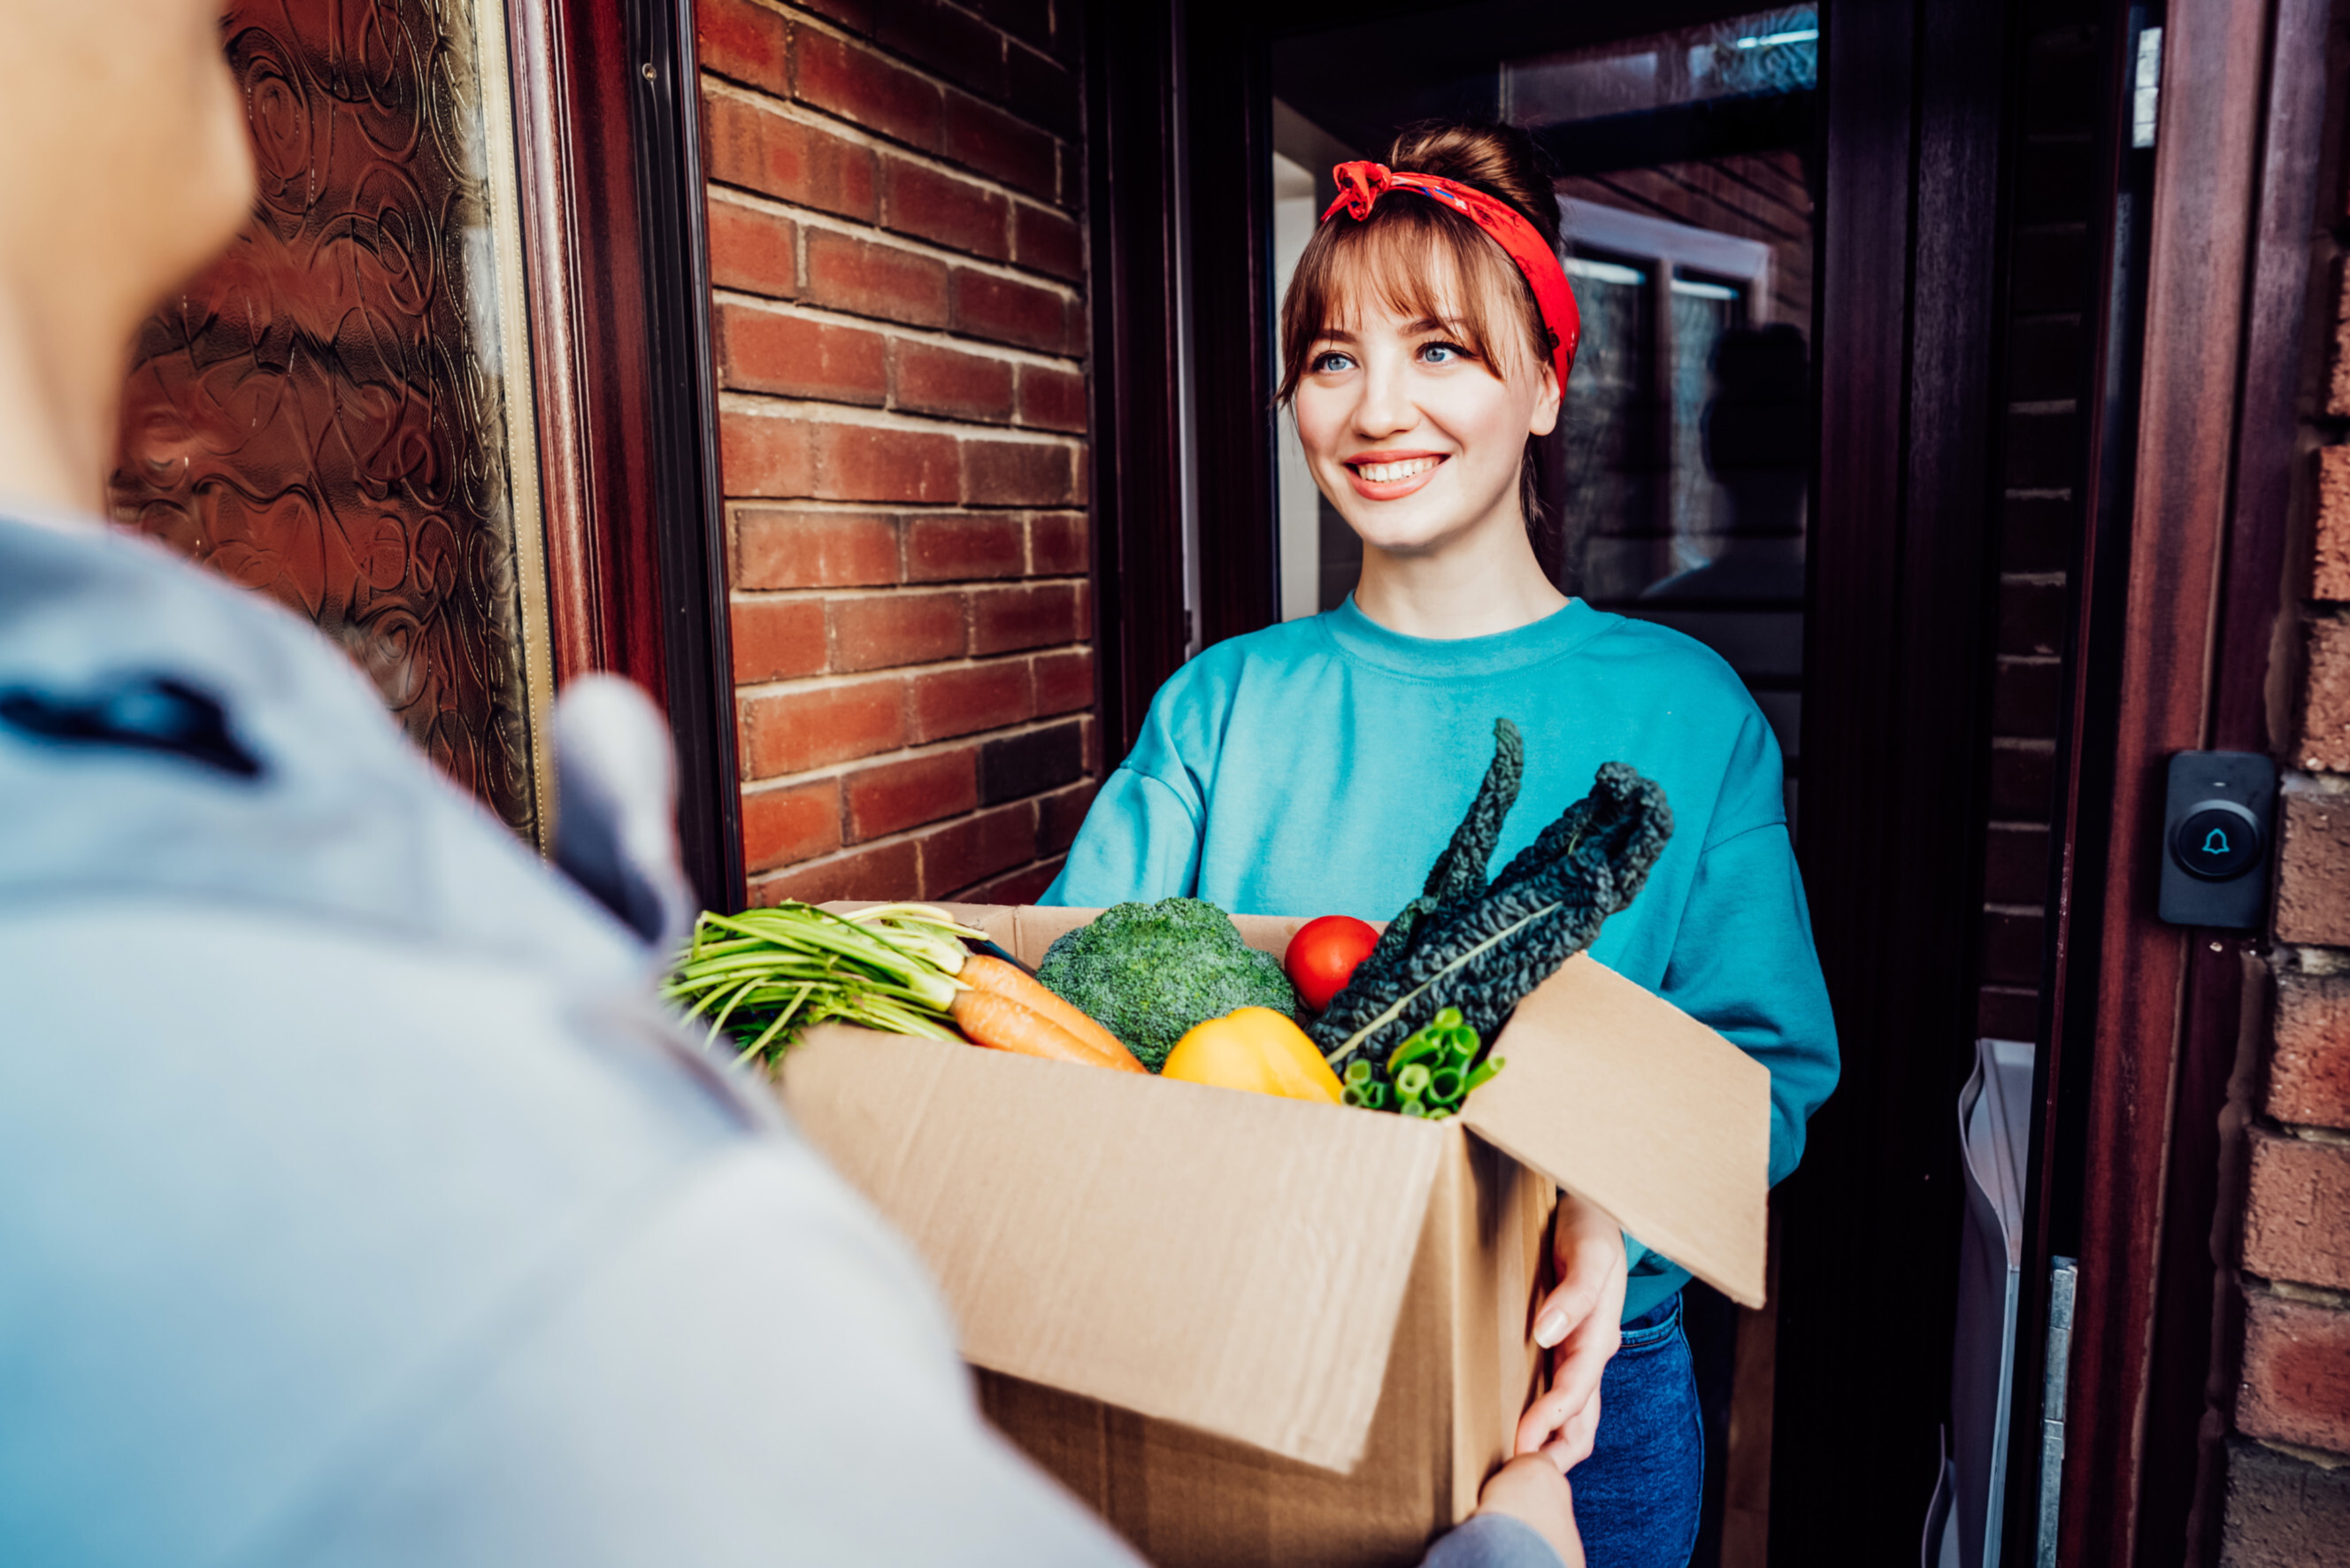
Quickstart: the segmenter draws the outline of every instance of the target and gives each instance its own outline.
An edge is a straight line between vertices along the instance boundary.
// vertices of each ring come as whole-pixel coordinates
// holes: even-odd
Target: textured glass
[[[348,650],[421,748],[520,834],[538,831],[515,494],[506,427],[527,390],[506,386],[489,180],[483,65],[469,5],[438,0],[234,0],[224,34],[247,105],[261,186],[253,219],[229,253],[145,324],[137,343],[111,497],[115,517],[307,617]]]
[[[1705,453],[1704,427],[1708,406],[1715,390],[1711,367],[1723,333],[1743,323],[1743,292],[1730,286],[1675,279],[1670,293],[1672,328],[1671,400],[1672,571],[1686,572],[1711,562],[1731,523],[1727,496],[1711,471]]]
[[[1816,85],[1818,28],[1817,5],[1803,5],[1750,14],[1695,27],[1502,64],[1503,118],[1531,126],[1586,120],[1725,98],[1746,98],[1809,90]]]
[[[1580,562],[1574,587],[1586,597],[1601,604],[1632,597],[1669,569],[1654,498],[1659,460],[1655,443],[1650,271],[1643,268],[1578,256],[1565,264],[1579,306],[1581,337],[1556,441],[1561,469],[1560,493],[1552,503],[1564,515],[1572,558]]]

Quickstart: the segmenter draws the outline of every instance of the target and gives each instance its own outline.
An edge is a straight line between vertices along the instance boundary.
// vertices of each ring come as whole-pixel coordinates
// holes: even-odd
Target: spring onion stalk
[[[808,1026],[833,1020],[889,1033],[956,1040],[948,1012],[966,983],[958,979],[966,954],[963,939],[984,940],[984,934],[956,921],[945,909],[917,904],[881,905],[843,915],[795,901],[731,916],[704,912],[660,993],[692,1019],[709,1018],[712,1041],[724,1035],[734,1041],[742,1059],[775,1063]]]
[[[1447,1006],[1399,1044],[1384,1063],[1384,1076],[1372,1059],[1359,1055],[1349,1062],[1341,1077],[1343,1104],[1433,1120],[1447,1119],[1458,1111],[1470,1095],[1505,1065],[1503,1058],[1480,1059],[1482,1044],[1476,1031],[1467,1025],[1461,1009]]]

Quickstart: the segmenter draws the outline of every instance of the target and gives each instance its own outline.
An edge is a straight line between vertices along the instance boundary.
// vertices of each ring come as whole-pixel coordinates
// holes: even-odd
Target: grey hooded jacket
[[[758,1095],[674,1036],[650,1002],[653,951],[441,779],[406,742],[359,673],[309,626],[142,543],[78,521],[0,521],[0,1563],[88,1564],[1097,1563],[1131,1557],[979,1421],[942,1309],[912,1257]]]

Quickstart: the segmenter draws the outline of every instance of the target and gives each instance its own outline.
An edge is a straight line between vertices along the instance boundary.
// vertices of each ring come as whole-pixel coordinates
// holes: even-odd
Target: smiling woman
[[[1560,246],[1555,204],[1545,199],[1529,148],[1513,159],[1505,140],[1470,128],[1438,124],[1399,138],[1388,165],[1346,163],[1352,187],[1338,199],[1356,222],[1323,224],[1299,257],[1281,319],[1284,369],[1278,400],[1290,406],[1310,461],[1344,471],[1316,476],[1334,500],[1350,491],[1364,501],[1399,501],[1442,477],[1478,493],[1471,511],[1481,528],[1502,514],[1501,479],[1516,479],[1515,508],[1524,521],[1538,515],[1531,444],[1554,428],[1577,334],[1573,296],[1552,260]],[[1340,514],[1368,546],[1411,549],[1409,517],[1339,504]],[[1482,182],[1507,199],[1424,171],[1451,166],[1469,182]],[[1406,530],[1393,540],[1374,540],[1365,528],[1375,520]],[[1378,203],[1389,189],[1430,198]],[[1423,421],[1406,409],[1442,410]]]
[[[1357,163],[1354,222],[1325,223],[1305,250],[1282,314],[1285,371],[1279,397],[1291,407],[1310,472],[1363,545],[1356,604],[1382,623],[1418,636],[1459,637],[1508,629],[1556,611],[1566,602],[1535,564],[1527,524],[1535,514],[1531,446],[1557,425],[1564,375],[1574,352],[1573,299],[1556,268],[1556,216],[1513,175],[1513,160],[1494,155],[1500,133],[1445,125],[1405,135],[1391,153],[1396,170],[1455,169],[1513,197],[1507,204],[1466,183]],[[1552,295],[1548,311],[1505,250],[1448,202],[1486,202],[1493,230],[1522,233],[1529,277],[1543,277]],[[1403,195],[1377,202],[1389,185]]]
[[[1496,718],[1516,722],[1527,742],[1521,822],[1555,819],[1606,763],[1627,763],[1666,790],[1676,828],[1638,901],[1608,920],[1592,953],[1732,1039],[1773,1072],[1773,1178],[1796,1164],[1807,1119],[1835,1081],[1835,1039],[1783,816],[1781,759],[1769,726],[1732,670],[1690,638],[1568,599],[1541,566],[1531,536],[1533,444],[1555,428],[1578,331],[1547,174],[1523,130],[1445,121],[1406,130],[1382,164],[1340,163],[1340,194],[1303,249],[1283,309],[1284,382],[1305,473],[1360,545],[1359,576],[1337,607],[1216,644],[1179,670],[1156,695],[1132,752],[1107,782],[1045,901],[1090,906],[1190,895],[1245,913],[1388,919],[1410,898],[1466,806]],[[1554,1243],[1558,1285],[1529,1313],[1537,1341],[1554,1351],[1551,1380],[1519,1427],[1520,1452],[1589,1456],[1575,1470],[1576,1513],[1598,1562],[1639,1567],[1686,1563],[1698,1529],[1701,1461],[1690,1348],[1679,1324],[1684,1271],[1622,1233],[1611,1215],[1562,1194]]]

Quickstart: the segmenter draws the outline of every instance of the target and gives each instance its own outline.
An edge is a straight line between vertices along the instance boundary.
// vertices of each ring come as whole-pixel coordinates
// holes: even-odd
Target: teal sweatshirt
[[[1798,1163],[1807,1119],[1833,1089],[1838,1072],[1834,1026],[1784,817],[1781,750],[1739,677],[1713,652],[1683,635],[1573,603],[1538,623],[1499,635],[1448,641],[1416,639],[1381,628],[1347,600],[1335,610],[1221,642],[1185,665],[1157,693],[1133,751],[1105,783],[1045,903],[1090,907],[1180,895],[1208,899],[1232,912],[1387,919],[1414,895],[1467,807],[1492,754],[1493,720],[1510,717],[1525,735],[1524,786],[1496,852],[1496,868],[1588,790],[1601,763],[1622,760],[1662,784],[1673,814],[1674,834],[1633,904],[1609,919],[1591,950],[1596,958],[1718,1030],[1772,1073],[1771,1180],[1779,1181]],[[1635,1243],[1626,1319],[1648,1311],[1686,1282],[1687,1272]]]

